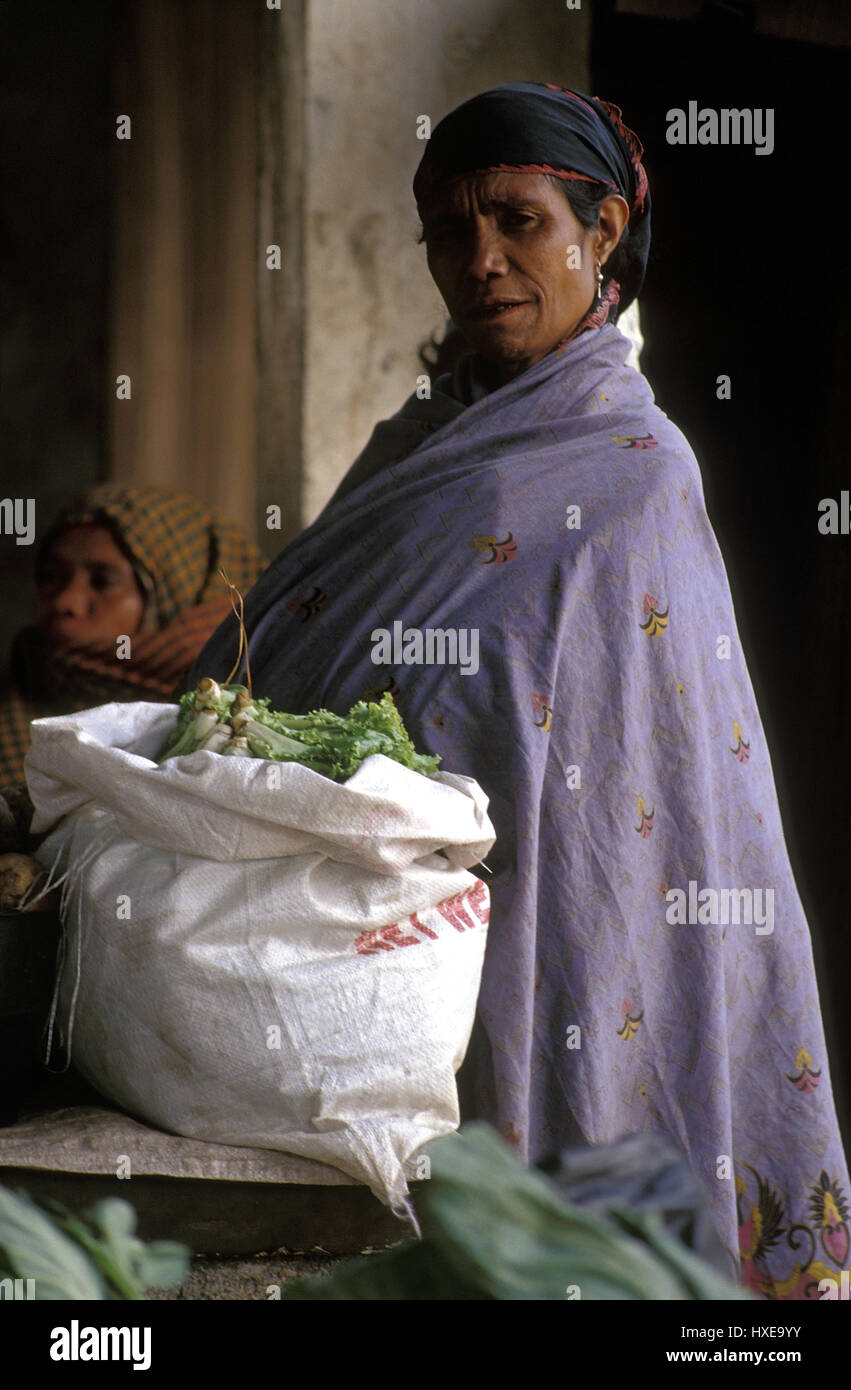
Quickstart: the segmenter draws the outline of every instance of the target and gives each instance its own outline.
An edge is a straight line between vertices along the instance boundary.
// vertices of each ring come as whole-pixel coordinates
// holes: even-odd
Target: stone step
[[[180,1137],[150,1127],[111,1107],[83,1083],[70,1081],[64,1089],[51,1078],[11,1122],[0,1128],[0,1184],[24,1191],[37,1201],[52,1197],[78,1213],[105,1196],[121,1196],[136,1208],[141,1238],[181,1240],[196,1254],[248,1255],[285,1249],[290,1252],[324,1251],[332,1255],[356,1254],[367,1248],[382,1248],[411,1233],[366,1187],[330,1165],[278,1151],[231,1146]]]

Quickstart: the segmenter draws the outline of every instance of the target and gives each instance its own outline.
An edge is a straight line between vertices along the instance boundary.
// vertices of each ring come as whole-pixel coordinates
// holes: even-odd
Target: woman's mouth
[[[47,638],[58,645],[66,646],[81,647],[92,642],[89,629],[87,624],[80,624],[74,620],[57,617],[50,617],[38,624]]]
[[[476,322],[496,320],[508,316],[529,301],[513,301],[503,300],[501,301],[493,301],[473,307],[468,314],[469,319]]]

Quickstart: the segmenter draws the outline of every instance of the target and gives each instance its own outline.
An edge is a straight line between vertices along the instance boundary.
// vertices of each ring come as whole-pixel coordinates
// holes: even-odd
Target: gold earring
[[[597,284],[597,298],[599,303],[602,303],[603,297],[603,277],[601,265],[597,262],[596,272]]]

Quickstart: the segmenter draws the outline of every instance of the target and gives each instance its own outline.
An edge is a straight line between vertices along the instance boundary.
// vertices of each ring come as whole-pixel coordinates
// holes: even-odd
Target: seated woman
[[[374,435],[317,521],[281,553],[247,598],[253,686],[281,709],[346,708],[367,693],[391,689],[416,745],[441,754],[445,769],[475,777],[487,792],[498,838],[489,860],[492,913],[475,1036],[459,1077],[463,1117],[488,1119],[531,1162],[573,1143],[606,1143],[627,1132],[659,1129],[672,1136],[709,1192],[719,1233],[742,1280],[769,1298],[817,1297],[820,1278],[837,1278],[848,1257],[848,1179],[833,1102],[808,930],[785,849],[769,756],[739,640],[724,566],[704,505],[700,473],[688,442],[658,407],[615,322],[640,289],[649,245],[650,202],[639,142],[610,104],[553,86],[523,83],[495,88],[463,104],[436,126],[414,181],[429,267],[454,322],[474,349],[420,401],[416,393]],[[189,678],[226,675],[234,655],[229,630],[213,637]]]
[[[247,589],[262,571],[263,561],[257,546],[235,526],[186,496],[150,488],[100,485],[64,507],[40,546],[38,559],[35,622],[15,637],[10,658],[10,689],[0,696],[0,786],[21,782],[31,720],[117,701],[171,699],[207,638],[231,610],[228,592],[217,570],[222,566],[238,589]]]

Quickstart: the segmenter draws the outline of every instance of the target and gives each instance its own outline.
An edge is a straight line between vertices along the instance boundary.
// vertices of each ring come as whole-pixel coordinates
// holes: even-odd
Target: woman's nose
[[[486,279],[491,275],[505,274],[508,268],[507,260],[501,246],[501,239],[496,231],[485,229],[473,233],[466,249],[467,263],[466,268],[468,274],[477,279]]]
[[[77,574],[70,577],[54,595],[52,604],[54,612],[79,617],[87,616],[90,610],[91,598],[91,591],[86,576],[82,574]]]

